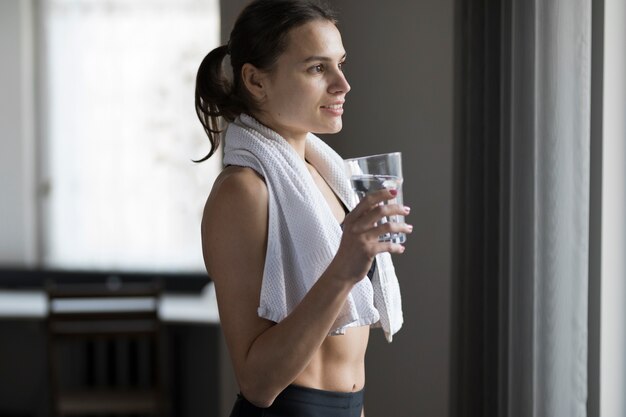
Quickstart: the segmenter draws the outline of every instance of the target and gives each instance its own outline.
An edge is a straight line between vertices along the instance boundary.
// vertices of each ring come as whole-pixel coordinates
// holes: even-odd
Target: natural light
[[[204,156],[208,150],[208,141],[195,115],[193,95],[197,68],[204,55],[219,43],[219,2],[215,0],[132,0],[47,0],[42,3],[43,26],[41,56],[44,97],[40,110],[44,119],[41,159],[43,179],[46,186],[43,206],[44,262],[47,266],[69,268],[186,271],[202,270],[199,225],[203,203],[221,163],[217,155],[201,165],[190,161]]]

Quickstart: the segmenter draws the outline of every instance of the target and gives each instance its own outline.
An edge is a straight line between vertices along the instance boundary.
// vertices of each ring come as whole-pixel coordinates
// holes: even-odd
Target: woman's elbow
[[[241,393],[244,398],[255,406],[261,408],[269,408],[273,403],[278,394],[279,393],[274,393],[264,384],[256,382],[252,382],[248,383],[241,383]]]

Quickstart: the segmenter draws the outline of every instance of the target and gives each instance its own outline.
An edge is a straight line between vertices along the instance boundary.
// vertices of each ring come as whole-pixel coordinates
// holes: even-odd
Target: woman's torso
[[[365,379],[364,360],[369,337],[369,326],[348,328],[345,335],[333,336],[328,336],[314,355],[307,366],[292,383],[300,386],[331,391],[348,392],[359,391],[364,387]],[[346,209],[325,181],[313,166],[307,163],[307,167],[315,183],[325,198],[338,222],[342,223],[346,214]],[[220,177],[231,175],[237,175],[243,171],[252,169],[230,166],[225,168]],[[219,177],[216,182],[220,181]]]
[[[337,336],[328,336],[303,372],[292,382],[296,385],[331,391],[347,392],[360,391],[364,386],[365,382],[364,359],[369,336],[369,326],[362,326],[348,329],[345,335]]]
[[[347,329],[345,335],[327,337],[307,367],[294,382],[294,384],[314,388],[334,391],[347,392],[360,390],[364,387],[365,381],[364,360],[369,337],[369,325]],[[322,193],[338,222],[342,223],[346,214],[346,209],[325,181],[313,166],[307,163],[307,167],[315,183]]]

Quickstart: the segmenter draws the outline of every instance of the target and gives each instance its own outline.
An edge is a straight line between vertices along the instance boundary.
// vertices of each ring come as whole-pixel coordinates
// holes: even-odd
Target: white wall
[[[0,4],[0,56],[2,60],[0,67],[0,134],[0,265],[33,265],[37,260],[37,231],[35,194],[36,174],[34,148],[35,116],[34,112],[33,37],[33,27],[32,2],[28,0],[2,0]]]
[[[605,417],[623,417],[626,413],[626,398],[623,393],[626,382],[626,328],[624,324],[626,291],[626,189],[626,59],[624,53],[624,46],[626,42],[626,3],[622,0],[605,0],[603,99],[603,109],[602,214],[601,294],[600,391],[600,416]]]

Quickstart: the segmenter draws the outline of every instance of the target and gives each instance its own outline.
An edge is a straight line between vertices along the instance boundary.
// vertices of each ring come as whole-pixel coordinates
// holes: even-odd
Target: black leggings
[[[363,406],[364,391],[346,393],[342,392],[327,391],[292,385],[281,392],[269,408],[258,408],[245,399],[242,395],[238,395],[230,417],[356,417],[360,417]]]

